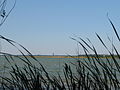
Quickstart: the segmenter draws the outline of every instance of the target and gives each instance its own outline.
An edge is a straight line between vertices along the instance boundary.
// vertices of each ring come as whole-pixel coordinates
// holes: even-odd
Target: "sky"
[[[111,50],[111,44],[110,46],[108,39],[107,41],[107,36],[108,36],[113,39],[114,43],[117,44],[117,40],[112,28],[109,22],[107,17],[107,13],[114,24],[118,30],[118,34],[119,33],[120,25],[120,11],[119,13],[120,6],[120,2],[119,0],[113,1],[115,0],[17,0],[16,6],[15,7],[5,22],[0,28],[1,29],[0,31],[1,35],[2,35],[15,41],[19,43],[29,50],[32,54],[43,55],[52,55],[53,53],[56,55],[73,55],[78,54],[79,49],[79,53],[83,53],[82,49],[77,42],[71,39],[70,37],[76,38],[74,37],[76,36],[80,37],[84,39],[89,38],[95,46],[97,49],[99,53],[107,53],[107,52],[96,37],[95,33],[98,33],[105,41],[108,45],[108,46]],[[1,42],[2,51],[3,51],[14,54],[19,54],[17,50],[16,50],[6,42],[2,41]]]

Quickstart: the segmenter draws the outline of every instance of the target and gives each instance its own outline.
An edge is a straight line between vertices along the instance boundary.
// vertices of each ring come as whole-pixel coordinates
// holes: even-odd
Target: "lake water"
[[[64,64],[66,63],[72,66],[72,70],[74,73],[75,69],[76,71],[75,66],[78,60],[78,58],[46,58],[36,57],[37,60],[43,65],[47,72],[51,73],[49,74],[57,75],[59,72],[61,76],[62,75],[63,75]],[[0,75],[8,75],[10,68],[10,66],[15,64],[16,63],[19,67],[23,67],[24,63],[25,62],[21,62],[23,61],[18,58],[14,57],[13,56],[14,61],[11,59],[12,58],[7,56],[7,60],[8,58],[11,62],[11,65],[10,65],[4,56],[0,56]],[[37,67],[41,66],[34,60],[30,57],[27,58],[31,61],[31,63]],[[79,60],[85,61],[89,61],[87,59],[83,58],[79,58]],[[24,59],[21,55],[20,57]],[[105,59],[101,59],[104,61],[105,61]]]
[[[82,60],[83,62],[85,61],[89,62],[87,58],[44,58],[36,57],[36,58],[44,67],[47,71],[48,72],[51,74],[56,76],[56,74],[57,76],[59,72],[60,73],[61,77],[65,75],[63,74],[64,64],[66,63],[72,66],[72,69],[73,73],[76,69],[75,70],[75,65],[76,65],[78,60]],[[11,62],[11,65],[10,65],[4,56],[0,56],[0,74],[1,76],[5,76],[9,77],[8,74],[9,74],[10,66],[16,64],[20,66],[18,67],[23,67],[24,65],[24,63],[19,58],[13,57],[14,61],[13,61],[11,57],[7,57],[7,60],[8,58]],[[31,61],[31,63],[37,67],[41,66],[34,60],[30,57],[27,58]],[[104,58],[100,59],[106,63],[106,59]],[[114,61],[109,58],[110,61],[113,61],[111,62],[109,63],[113,63],[113,62]],[[97,63],[96,64],[99,68],[99,64]],[[120,74],[119,72],[117,76],[119,76]],[[114,68],[114,66],[116,65],[112,64]],[[118,62],[120,62],[119,59]],[[24,59],[23,56],[22,58]],[[119,77],[118,79],[120,79]],[[64,77],[63,78],[64,80]]]
[[[74,63],[74,65],[77,61],[77,59],[73,58],[44,58],[36,57],[37,60],[43,65],[47,72],[48,71],[50,73],[56,75],[54,74],[60,73],[62,75],[61,73],[63,73],[64,64],[66,63],[72,65],[73,66],[75,66],[70,63]],[[0,56],[0,73],[2,76],[3,73],[7,73],[4,75],[7,75],[8,71],[9,69],[10,71],[10,65],[4,56]],[[23,63],[24,64],[19,58],[13,57],[14,58],[14,62],[10,57],[6,57],[10,60],[11,64],[12,65],[16,64],[15,63],[21,67],[23,67]],[[28,57],[29,61],[30,60],[32,64],[39,67],[40,65],[34,60],[32,58]]]

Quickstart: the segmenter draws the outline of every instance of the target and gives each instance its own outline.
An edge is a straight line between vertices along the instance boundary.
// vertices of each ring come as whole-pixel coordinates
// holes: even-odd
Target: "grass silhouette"
[[[18,55],[14,55],[0,51],[0,58],[4,56],[4,60],[6,60],[10,67],[9,68],[6,66],[3,67],[3,73],[0,77],[0,89],[7,90],[5,89],[12,90],[119,90],[120,88],[120,62],[119,64],[120,56],[118,50],[108,36],[108,39],[112,45],[113,50],[115,51],[115,55],[110,51],[108,47],[100,36],[96,33],[96,35],[99,40],[104,47],[109,53],[109,56],[104,56],[104,59],[99,55],[97,51],[95,46],[92,43],[88,37],[87,41],[79,37],[77,38],[70,38],[79,43],[78,44],[83,48],[86,58],[81,59],[72,57],[78,62],[75,64],[70,64],[66,63],[64,64],[64,68],[63,70],[64,76],[61,76],[61,72],[60,74],[59,72],[57,76],[49,74],[40,61],[38,61],[36,57],[29,52],[25,47],[18,43],[1,35],[0,34],[0,39],[7,41],[7,42],[15,48],[21,53],[22,57]],[[15,6],[17,0],[13,0],[15,1],[10,9],[8,10],[5,9],[7,0],[4,0],[0,1],[0,26],[4,23],[7,18]],[[119,42],[120,42],[120,38],[114,25],[108,16],[108,19],[112,27]],[[22,61],[23,66],[21,67],[18,62],[16,64],[16,59]],[[29,58],[26,56],[22,50],[23,50],[28,53]],[[89,54],[89,50],[91,50],[94,54],[94,56]],[[31,59],[37,63],[38,65],[31,63]],[[9,77],[5,75],[6,71],[9,75]],[[75,71],[72,70],[73,67],[75,67]]]
[[[6,89],[6,88],[10,89],[21,90],[116,90],[120,89],[120,76],[119,78],[120,72],[120,63],[119,65],[120,56],[118,51],[114,44],[112,43],[110,39],[108,40],[110,41],[115,52],[115,55],[109,50],[107,46],[104,42],[102,38],[96,33],[97,38],[98,38],[101,43],[106,49],[109,53],[109,58],[108,56],[104,56],[103,55],[104,59],[98,54],[96,49],[89,39],[88,38],[86,42],[84,39],[77,37],[79,38],[71,38],[74,40],[79,43],[82,47],[84,51],[86,58],[81,59],[75,58],[77,62],[77,64],[71,64],[65,63],[64,65],[63,74],[64,72],[64,76],[63,78],[59,72],[57,76],[49,74],[41,63],[37,59],[37,58],[32,55],[27,49],[20,44],[14,41],[2,36],[0,36],[0,38],[6,41],[14,47],[20,52],[23,57],[22,57],[18,55],[13,55],[6,53],[0,52],[5,58],[9,64],[9,65],[11,69],[9,72],[9,74],[11,77],[0,76],[1,80],[1,88]],[[120,39],[116,29],[114,25],[110,19],[108,19],[116,35],[118,40],[120,41]],[[14,63],[15,64],[11,63],[14,62],[16,58],[22,61],[23,62],[23,66],[21,68],[18,64]],[[29,57],[29,58],[17,47],[19,46],[28,53]],[[40,64],[38,66],[34,65],[30,60],[32,59],[38,64]],[[89,50],[91,50],[94,52],[94,56],[89,54]],[[76,71],[73,72],[71,68],[73,67],[74,66]]]

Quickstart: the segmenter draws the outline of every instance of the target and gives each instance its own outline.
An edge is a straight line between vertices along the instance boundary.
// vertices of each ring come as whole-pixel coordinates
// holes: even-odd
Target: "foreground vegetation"
[[[23,57],[18,56],[16,55],[12,55],[7,53],[1,52],[1,53],[5,58],[9,64],[10,68],[9,75],[11,77],[7,77],[3,75],[0,76],[1,80],[0,82],[1,84],[1,88],[3,89],[26,90],[119,90],[120,88],[120,76],[119,78],[120,72],[120,63],[119,65],[120,56],[115,45],[111,42],[110,38],[109,41],[110,41],[115,52],[115,55],[111,52],[98,34],[96,34],[97,37],[104,47],[109,53],[110,58],[107,56],[103,56],[105,57],[104,61],[103,58],[98,55],[97,51],[94,46],[88,38],[89,43],[81,38],[71,38],[74,40],[78,42],[82,47],[84,51],[86,58],[81,59],[72,57],[71,55],[71,57],[77,60],[77,63],[75,64],[69,64],[65,63],[63,71],[64,75],[65,76],[61,76],[61,72],[60,74],[59,72],[57,76],[49,74],[41,63],[41,62],[36,59],[28,50],[18,43],[12,40],[5,38],[7,37],[0,36],[0,38],[6,41],[13,46],[20,52]],[[16,58],[22,61],[23,62],[23,66],[21,67],[16,63],[12,63],[14,62]],[[118,39],[120,42],[120,39],[116,30],[113,24],[110,19],[109,20]],[[89,50],[90,50],[95,53],[94,54],[94,58],[92,58],[93,56],[89,54]],[[29,57],[29,58],[25,55],[21,49],[22,49],[28,53]],[[34,65],[30,60],[33,59],[38,65]],[[76,71],[72,71],[72,69],[74,66]],[[19,45],[21,48],[20,50],[18,47]],[[4,67],[5,70],[4,71],[7,69],[5,68]],[[30,57],[31,59],[29,60]]]
[[[108,39],[110,42],[114,51],[114,53],[110,50],[109,50],[107,46],[98,34],[96,34],[97,37],[101,43],[108,52],[110,56],[104,56],[104,60],[103,57],[99,55],[95,47],[89,39],[85,40],[79,37],[71,38],[72,39],[79,43],[79,45],[83,48],[86,58],[81,59],[70,56],[69,57],[76,59],[77,63],[76,64],[72,63],[72,64],[65,63],[63,71],[64,75],[62,77],[61,73],[58,73],[58,75],[52,75],[48,72],[46,70],[39,60],[35,57],[24,47],[20,44],[1,35],[0,34],[0,39],[6,41],[20,52],[23,57],[18,56],[7,53],[0,51],[0,55],[4,56],[5,59],[9,65],[9,69],[8,71],[8,67],[4,65],[2,73],[0,76],[0,89],[7,90],[119,90],[120,88],[120,65],[119,60],[120,62],[120,57],[119,53],[117,49],[110,38],[108,36]],[[5,8],[7,0],[1,0],[0,3],[0,26],[2,25],[14,7],[17,0],[13,0],[15,1],[11,9],[6,12]],[[115,27],[114,26],[111,20],[108,18],[118,40],[120,43],[120,38]],[[21,67],[18,62],[17,64],[15,59],[19,60],[18,59],[22,61],[23,66]],[[37,63],[35,64],[31,63],[31,59],[35,61]],[[29,56],[29,58],[23,53],[27,52]],[[90,51],[92,51],[94,55],[93,59],[93,55],[90,55]],[[75,69],[75,71],[72,70],[73,66]],[[5,74],[6,71],[8,75]]]

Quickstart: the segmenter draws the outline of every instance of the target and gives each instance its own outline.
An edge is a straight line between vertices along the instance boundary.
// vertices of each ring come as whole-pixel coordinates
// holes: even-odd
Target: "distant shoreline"
[[[87,57],[92,58],[98,58],[96,57],[103,58],[113,58],[109,55],[97,55],[99,56],[93,55],[87,55],[89,56],[83,55],[32,55],[36,58],[89,58]],[[113,55],[115,59],[116,58],[120,58],[116,55]],[[19,56],[23,57],[23,55],[12,55],[15,56]],[[29,55],[24,55],[27,57],[32,57]]]

